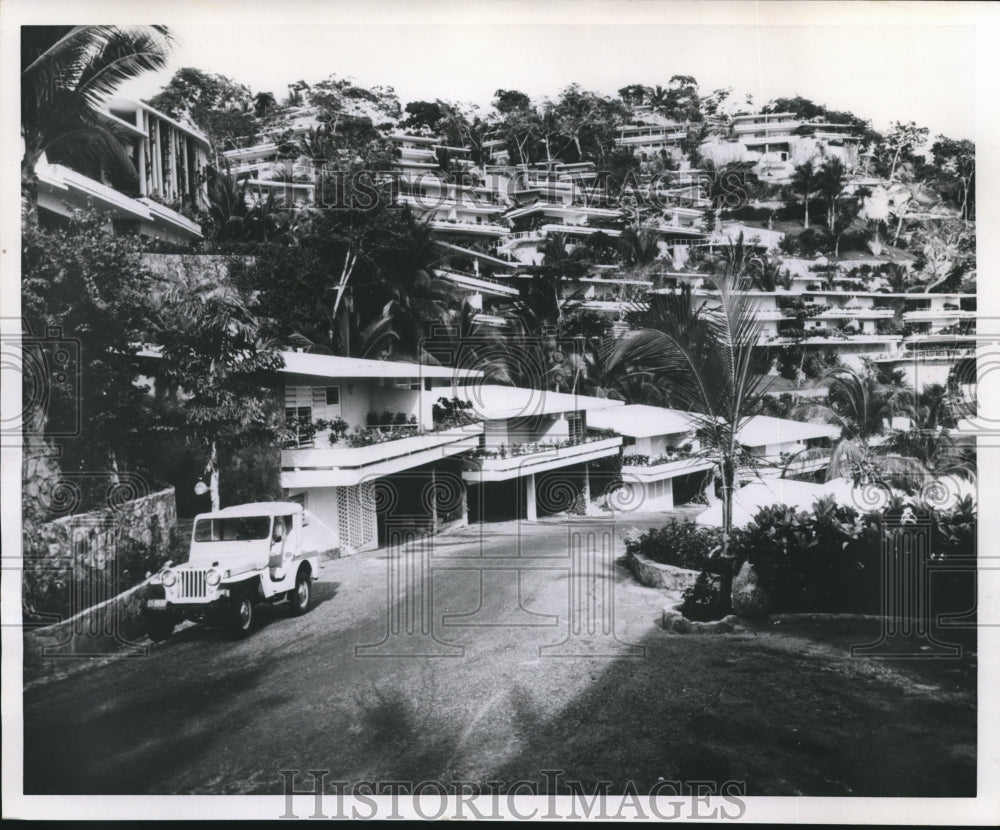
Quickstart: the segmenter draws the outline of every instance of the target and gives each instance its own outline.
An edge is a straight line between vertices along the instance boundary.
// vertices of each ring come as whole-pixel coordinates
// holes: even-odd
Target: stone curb
[[[662,614],[662,624],[664,631],[677,634],[727,634],[742,630],[739,618],[734,615],[729,615],[719,620],[702,622],[690,620],[684,617],[680,609],[682,604],[664,606]]]

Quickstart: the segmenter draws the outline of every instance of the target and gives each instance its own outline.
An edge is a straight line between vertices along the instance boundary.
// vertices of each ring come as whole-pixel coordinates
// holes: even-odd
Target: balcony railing
[[[504,444],[494,447],[485,447],[477,449],[472,455],[476,458],[500,459],[513,458],[579,446],[584,444],[607,440],[614,436],[604,435],[589,435],[557,441],[544,441]]]
[[[490,223],[479,223],[454,220],[430,220],[430,227],[435,230],[486,234],[500,236],[505,236],[508,232],[508,228],[504,226]]]
[[[675,449],[659,455],[653,456],[646,454],[627,454],[623,455],[622,462],[623,467],[651,467],[675,461],[692,457],[692,452],[689,450]]]
[[[362,446],[350,446],[338,443],[333,446],[283,450],[281,454],[282,481],[284,487],[343,486],[356,484],[369,474],[383,475],[418,466],[442,457],[442,453],[450,455],[472,450],[479,441],[483,430],[481,422],[465,426],[429,432],[418,432],[409,436],[385,432],[373,443]]]

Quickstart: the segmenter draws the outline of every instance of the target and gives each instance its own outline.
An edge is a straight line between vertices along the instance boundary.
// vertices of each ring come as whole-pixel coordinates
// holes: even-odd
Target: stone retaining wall
[[[640,583],[652,587],[680,593],[687,588],[693,586],[699,575],[698,571],[658,563],[633,552],[627,551],[626,556],[626,565]]]
[[[24,683],[28,684],[47,676],[74,669],[88,659],[94,659],[122,650],[129,650],[140,656],[145,654],[149,645],[141,609],[141,603],[146,594],[148,579],[142,583],[111,599],[85,610],[73,617],[57,624],[25,631],[23,638]]]
[[[50,614],[53,622],[73,616],[89,607],[101,604],[144,580],[147,572],[155,570],[168,558],[177,523],[175,493],[173,487],[132,500],[113,504],[105,508],[87,513],[69,515],[41,525],[29,548],[26,541],[23,565],[23,603],[42,620]]]

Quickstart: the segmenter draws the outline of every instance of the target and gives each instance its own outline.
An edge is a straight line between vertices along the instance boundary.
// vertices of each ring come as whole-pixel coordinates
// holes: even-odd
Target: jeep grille
[[[201,598],[206,597],[208,592],[206,579],[207,571],[199,571],[187,570],[178,572],[178,596],[182,598]]]

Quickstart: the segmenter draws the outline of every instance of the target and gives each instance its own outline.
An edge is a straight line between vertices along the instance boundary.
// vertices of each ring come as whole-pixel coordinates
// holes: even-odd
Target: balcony
[[[506,226],[484,222],[480,223],[455,220],[431,220],[429,224],[433,230],[447,233],[480,235],[487,236],[505,236],[509,230]]]
[[[679,451],[674,451],[655,457],[644,455],[624,455],[621,474],[628,479],[645,483],[667,479],[696,472],[711,470],[716,463],[710,458],[694,453]]]
[[[601,435],[559,442],[533,442],[521,444],[503,445],[496,448],[483,448],[475,451],[462,477],[467,481],[473,483],[501,481],[581,463],[618,454],[622,439],[619,435],[610,437]]]
[[[958,320],[965,319],[976,319],[977,311],[967,311],[952,309],[922,309],[920,310],[905,311],[902,316],[904,322],[931,321]]]
[[[777,458],[769,457],[759,457],[760,464],[755,471],[759,476],[768,477],[799,475],[818,472],[829,466],[831,455],[831,448],[814,447],[806,449],[797,453],[783,452]]]
[[[283,488],[350,486],[381,476],[385,476],[475,449],[483,432],[481,422],[453,428],[411,436],[394,437],[400,433],[384,433],[386,439],[364,446],[339,446],[281,450],[281,484]]]

